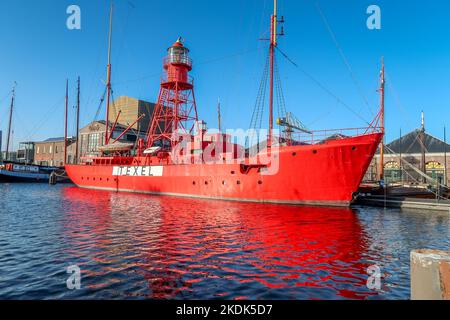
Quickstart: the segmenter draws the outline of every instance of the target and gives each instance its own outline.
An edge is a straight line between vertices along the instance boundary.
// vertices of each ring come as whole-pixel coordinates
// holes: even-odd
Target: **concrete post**
[[[450,300],[450,252],[435,250],[428,250],[412,250],[411,255],[411,300]]]

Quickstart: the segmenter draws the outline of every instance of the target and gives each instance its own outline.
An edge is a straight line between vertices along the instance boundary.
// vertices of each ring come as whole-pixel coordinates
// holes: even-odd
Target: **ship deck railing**
[[[321,144],[327,141],[336,140],[361,136],[374,133],[380,133],[382,132],[381,128],[367,127],[362,128],[355,128],[333,129],[319,130],[309,131],[308,133],[304,132],[292,133],[292,139],[301,144],[311,144],[309,145]]]

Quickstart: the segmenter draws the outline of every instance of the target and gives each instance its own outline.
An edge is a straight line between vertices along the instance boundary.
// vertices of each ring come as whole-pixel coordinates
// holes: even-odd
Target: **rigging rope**
[[[12,90],[11,90],[1,99],[0,100],[0,104],[8,98],[12,92]],[[0,117],[0,127],[3,123],[3,121],[7,118],[5,117]]]
[[[421,176],[428,180],[434,181],[435,185],[436,185],[443,188],[447,188],[448,187],[443,184],[439,183],[439,181],[429,176],[420,170],[403,158],[401,158],[401,161],[416,172]],[[422,183],[414,177],[407,171],[402,167],[401,166],[401,171],[406,173],[413,181],[417,183]],[[427,186],[426,185],[426,189],[431,192],[436,196],[440,198],[445,199],[444,198]],[[396,154],[394,150],[385,145],[386,150],[390,152],[392,153],[390,154]]]
[[[95,121],[97,121],[101,110],[102,105],[105,99],[107,91],[107,89],[105,86],[104,92],[100,100],[100,102],[95,115],[94,120]]]
[[[409,120],[409,115],[403,105],[399,98],[398,94],[393,85],[390,77],[386,71],[386,77],[388,81],[386,81],[387,86],[391,90],[389,90],[394,98],[395,103],[396,107],[403,113],[404,117],[405,115],[404,119],[409,126],[412,127],[411,123]],[[417,138],[419,142],[419,143],[423,149],[427,150],[426,146],[424,144],[421,139],[418,139],[420,133],[419,131],[416,135],[415,139],[413,142],[417,140]]]
[[[263,72],[259,88],[257,97],[251,119],[250,126],[249,128],[254,130],[261,129],[262,125],[263,111],[266,98],[267,85],[269,72],[270,59],[270,55],[267,55],[266,62]],[[253,131],[250,136],[246,138],[246,147],[250,147],[253,143],[254,133]]]
[[[47,113],[43,116],[41,121],[37,123],[30,129],[29,134],[26,138],[25,140],[30,140],[35,134],[37,132],[51,119],[51,115],[55,113],[55,112],[61,105],[65,99],[65,94],[63,97],[59,99],[55,105],[48,109]]]
[[[337,102],[346,108],[357,117],[368,125],[370,126],[370,123],[367,121],[358,113],[335,94],[318,80],[314,78],[314,77],[302,68],[293,61],[283,52],[277,47],[275,48],[290,62],[297,68],[306,76],[317,85],[324,91],[329,95],[334,98]]]
[[[275,83],[277,103],[278,117],[286,117],[287,112],[286,109],[284,95],[282,88],[279,70],[276,57],[274,55],[274,63],[275,79]]]
[[[338,51],[340,56],[348,70],[349,73],[356,87],[359,94],[366,105],[369,111],[372,116],[374,115],[369,105],[367,98],[366,98],[359,82],[351,66],[342,49],[342,48],[337,40],[336,36],[331,27],[327,19],[320,6],[319,1],[316,1],[316,7],[323,22]]]

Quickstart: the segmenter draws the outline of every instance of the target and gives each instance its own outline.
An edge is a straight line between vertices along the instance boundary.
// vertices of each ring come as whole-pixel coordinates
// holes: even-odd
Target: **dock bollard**
[[[50,175],[49,180],[49,184],[52,185],[56,185],[57,181],[57,176],[55,172],[53,171]]]
[[[423,249],[421,250],[413,250],[411,253],[411,300],[450,300],[450,252],[448,252],[437,250],[429,250]]]

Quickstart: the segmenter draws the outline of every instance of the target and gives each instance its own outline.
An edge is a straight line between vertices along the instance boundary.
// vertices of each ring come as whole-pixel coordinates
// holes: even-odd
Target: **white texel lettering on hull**
[[[161,166],[114,166],[113,169],[112,175],[115,176],[162,176],[163,174],[163,167]]]

